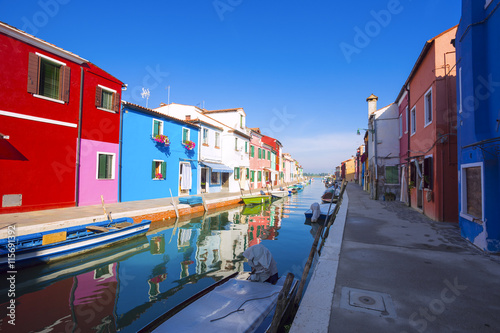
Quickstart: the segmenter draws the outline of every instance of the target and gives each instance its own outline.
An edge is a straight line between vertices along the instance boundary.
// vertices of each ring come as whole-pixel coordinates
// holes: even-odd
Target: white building
[[[377,200],[385,193],[389,192],[394,193],[398,198],[399,194],[399,177],[398,173],[399,155],[399,112],[398,105],[394,103],[377,110],[377,105],[378,97],[372,94],[367,100],[368,104],[368,149],[370,192],[370,197]]]

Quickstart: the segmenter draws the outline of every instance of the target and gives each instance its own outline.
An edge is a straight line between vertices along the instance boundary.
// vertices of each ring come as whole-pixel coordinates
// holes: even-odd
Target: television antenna
[[[146,99],[146,109],[148,106],[148,100],[150,96],[150,92],[149,89],[142,88],[142,90],[141,97]]]

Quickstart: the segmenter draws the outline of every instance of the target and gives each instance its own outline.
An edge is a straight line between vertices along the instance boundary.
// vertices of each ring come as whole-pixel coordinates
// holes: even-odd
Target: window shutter
[[[166,180],[166,162],[162,162],[161,165],[161,172],[164,180],[165,178]]]
[[[116,93],[113,93],[113,110],[116,112],[118,112],[120,108],[120,103],[121,101],[120,94]]]
[[[98,179],[105,179],[106,177],[106,165],[107,159],[105,154],[99,154],[99,158],[98,173]]]
[[[70,79],[70,73],[71,69],[67,66],[62,66],[61,75],[61,90],[60,88],[61,94],[61,100],[62,100],[67,103],[69,102]]]
[[[154,161],[152,161],[152,178],[154,179],[156,176],[156,162]]]
[[[95,103],[96,107],[102,107],[102,88],[98,86],[96,88],[96,92]]]
[[[28,74],[28,78],[27,91],[28,93],[37,94],[38,92],[39,67],[39,58],[36,54],[32,53],[29,53]]]

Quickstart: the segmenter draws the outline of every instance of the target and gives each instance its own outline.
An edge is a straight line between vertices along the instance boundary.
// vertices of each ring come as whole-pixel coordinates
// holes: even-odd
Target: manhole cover
[[[341,303],[341,307],[345,309],[370,313],[381,316],[395,318],[396,316],[395,310],[390,295],[383,293],[376,292],[345,287],[343,287],[342,290]]]

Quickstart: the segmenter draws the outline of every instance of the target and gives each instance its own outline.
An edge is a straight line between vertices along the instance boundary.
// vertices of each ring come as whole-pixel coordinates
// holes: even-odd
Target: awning
[[[202,165],[208,167],[212,169],[212,172],[219,172],[226,173],[230,173],[234,171],[233,168],[230,167],[223,164],[217,163],[201,162]]]

